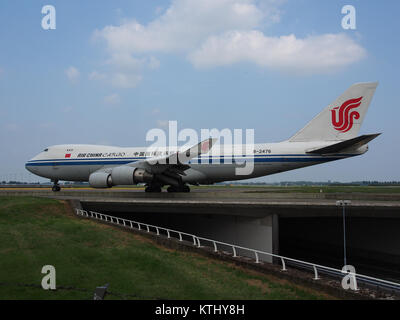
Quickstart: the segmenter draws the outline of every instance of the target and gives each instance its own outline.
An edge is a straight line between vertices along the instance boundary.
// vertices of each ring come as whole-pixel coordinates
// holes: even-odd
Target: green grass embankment
[[[329,297],[312,290],[273,277],[244,270],[229,263],[208,258],[195,253],[182,252],[160,247],[147,238],[117,228],[74,216],[64,202],[48,199],[24,197],[0,197],[0,299],[92,299],[95,287],[109,283],[109,291],[120,294],[107,296],[107,298],[168,299],[321,299]],[[43,275],[40,271],[44,265],[53,265],[56,269],[56,281],[58,289],[54,291],[44,291],[40,286]],[[33,284],[37,287],[17,286]],[[87,290],[66,289],[69,287]]]

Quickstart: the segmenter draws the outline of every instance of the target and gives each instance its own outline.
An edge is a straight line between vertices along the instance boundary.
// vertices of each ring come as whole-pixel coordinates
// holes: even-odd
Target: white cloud
[[[142,79],[142,76],[134,72],[118,71],[110,73],[98,73],[97,71],[93,71],[93,72],[89,74],[89,80],[101,81],[105,81],[109,83],[113,86],[119,88],[135,88]]]
[[[146,26],[141,24],[135,20],[128,21],[119,26],[107,26],[101,30],[95,32],[95,36],[106,40],[108,49],[112,52],[137,53],[158,52],[172,52],[181,51],[185,52],[190,48],[195,48],[205,39],[212,34],[216,34],[231,30],[247,30],[257,27],[261,22],[265,15],[255,4],[254,0],[204,0],[200,1],[182,0],[174,0],[169,8],[160,16],[151,22]]]
[[[157,69],[160,65],[160,61],[154,57],[150,57],[148,61],[148,67],[151,69]]]
[[[293,71],[297,73],[320,73],[331,72],[358,61],[366,56],[366,51],[354,40],[345,34],[323,34],[299,38],[294,35],[268,36],[261,30],[270,24],[279,22],[282,14],[280,7],[286,0],[204,0],[200,1],[184,0],[173,0],[167,9],[158,11],[156,18],[147,24],[142,24],[134,19],[126,20],[119,26],[110,25],[95,31],[94,37],[105,41],[109,58],[105,63],[112,67],[111,83],[120,87],[133,88],[142,80],[141,73],[144,68],[154,69],[159,67],[160,63],[154,56],[161,53],[185,55],[196,68],[215,67],[243,62],[251,62],[267,69],[276,69],[282,71]]]
[[[91,80],[104,80],[106,77],[106,75],[98,72],[96,71],[94,71],[90,73],[88,77],[90,81]]]
[[[106,63],[116,67],[121,70],[126,70],[135,71],[139,69],[145,62],[145,59],[141,59],[133,57],[130,53],[124,52],[113,52],[110,58],[106,62]]]
[[[223,35],[210,37],[200,48],[189,55],[189,60],[197,67],[214,67],[218,66],[229,65],[240,62],[251,62],[263,67],[288,71],[304,73],[322,73],[334,71],[338,68],[346,66],[361,59],[366,56],[366,51],[349,37],[344,34],[326,34],[318,36],[311,36],[301,39],[293,35],[278,37],[267,37],[262,32],[256,31],[243,32],[235,31]]]
[[[162,13],[164,9],[162,6],[158,6],[154,9],[156,10],[154,11],[156,15],[158,15]]]
[[[108,105],[115,105],[120,103],[120,96],[117,94],[110,94],[112,95],[105,96],[103,100],[104,103]]]
[[[136,74],[120,73],[116,73],[112,75],[112,77],[111,82],[113,86],[120,88],[135,88],[142,79],[142,76]]]
[[[65,70],[67,77],[71,82],[74,82],[79,78],[80,74],[79,70],[76,68],[72,66],[69,67],[69,68]]]
[[[160,63],[159,60],[152,56],[143,58],[136,58],[130,54],[126,53],[116,52],[111,55],[111,57],[104,63],[111,67],[111,72],[99,73],[101,72],[94,71],[89,74],[89,80],[104,80],[116,87],[121,88],[135,88],[142,79],[140,72],[143,68],[155,69],[159,67]]]

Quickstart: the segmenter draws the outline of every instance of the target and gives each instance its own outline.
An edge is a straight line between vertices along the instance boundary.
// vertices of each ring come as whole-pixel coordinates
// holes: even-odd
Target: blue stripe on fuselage
[[[125,161],[122,157],[116,160],[103,159],[101,160],[97,159],[87,159],[83,160],[73,159],[67,160],[63,159],[45,160],[34,160],[26,162],[26,166],[52,166],[85,165],[122,165],[142,160],[146,160],[146,158],[125,158]],[[293,155],[287,155],[284,157],[275,157],[271,158],[271,154],[267,156],[253,158],[255,163],[272,162],[276,163],[277,162],[327,162],[342,159],[353,155],[342,155],[334,157],[324,157],[318,156],[300,155],[303,157],[293,157]],[[227,159],[231,163],[238,162],[249,161],[249,158],[225,157],[221,156],[219,158],[223,164]],[[205,159],[204,158],[192,160],[191,163],[196,164],[211,164],[218,159],[209,157]]]

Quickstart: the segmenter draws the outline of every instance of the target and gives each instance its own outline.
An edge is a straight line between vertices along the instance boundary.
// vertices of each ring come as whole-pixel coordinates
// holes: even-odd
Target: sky
[[[400,171],[397,159],[400,155],[398,120],[400,116],[399,100],[400,90],[398,78],[400,49],[400,22],[395,13],[400,11],[400,1],[354,0],[349,1],[291,0],[239,0],[107,1],[5,0],[0,2],[0,142],[1,158],[0,179],[27,179],[24,163],[49,145],[76,143],[128,146],[147,146],[146,133],[153,128],[164,128],[168,120],[177,120],[179,129],[192,128],[200,132],[201,128],[255,129],[255,143],[284,141],[289,138],[351,85],[357,82],[379,81],[379,85],[359,134],[382,132],[381,136],[370,143],[370,150],[362,156],[256,179],[268,182],[306,180],[311,181],[400,180]],[[56,29],[42,29],[42,7],[51,4],[56,10]],[[352,5],[356,11],[356,29],[343,29],[343,5]]]

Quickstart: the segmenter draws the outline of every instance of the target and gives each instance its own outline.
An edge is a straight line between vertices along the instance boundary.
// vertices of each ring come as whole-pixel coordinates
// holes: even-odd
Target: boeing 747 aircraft
[[[26,169],[39,176],[51,179],[54,183],[52,191],[60,191],[59,181],[88,181],[93,188],[108,188],[119,185],[132,185],[140,183],[146,183],[146,192],[161,192],[163,186],[168,186],[167,192],[190,192],[189,185],[210,184],[217,182],[239,180],[258,177],[360,155],[368,150],[367,144],[380,134],[370,134],[357,136],[378,83],[359,83],[353,85],[291,138],[283,142],[255,144],[251,153],[238,156],[231,153],[215,153],[210,151],[215,143],[215,139],[208,139],[183,152],[177,148],[164,148],[150,153],[146,148],[128,148],[93,145],[59,145],[48,147],[26,163]],[[237,175],[237,168],[244,165],[248,161],[253,161],[253,169],[247,175]],[[246,146],[242,145],[242,150],[246,150]]]

